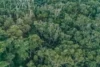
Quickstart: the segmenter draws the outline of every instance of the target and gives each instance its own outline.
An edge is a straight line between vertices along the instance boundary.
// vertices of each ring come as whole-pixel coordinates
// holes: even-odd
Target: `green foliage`
[[[98,0],[0,0],[0,67],[100,67],[100,18],[100,1]]]
[[[22,36],[23,33],[17,25],[12,25],[7,31],[8,35],[11,36],[15,36],[19,37]]]
[[[1,61],[0,64],[1,67],[6,67],[10,64],[9,63],[5,61]]]

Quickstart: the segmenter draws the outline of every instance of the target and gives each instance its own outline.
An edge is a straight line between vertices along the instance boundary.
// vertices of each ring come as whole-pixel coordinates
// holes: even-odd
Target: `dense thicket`
[[[0,67],[100,67],[100,1],[98,0],[0,0]]]

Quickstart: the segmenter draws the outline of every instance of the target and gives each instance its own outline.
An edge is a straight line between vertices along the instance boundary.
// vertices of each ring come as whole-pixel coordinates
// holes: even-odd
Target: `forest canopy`
[[[100,67],[100,0],[0,0],[0,67]]]

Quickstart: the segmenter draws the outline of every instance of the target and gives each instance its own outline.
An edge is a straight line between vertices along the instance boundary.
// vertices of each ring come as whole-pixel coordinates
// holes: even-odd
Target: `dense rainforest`
[[[100,0],[0,0],[0,67],[100,67]]]

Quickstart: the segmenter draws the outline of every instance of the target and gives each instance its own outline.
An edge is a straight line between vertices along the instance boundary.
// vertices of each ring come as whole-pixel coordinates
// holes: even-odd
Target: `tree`
[[[0,67],[100,67],[100,19],[100,1],[98,0],[0,0]]]

